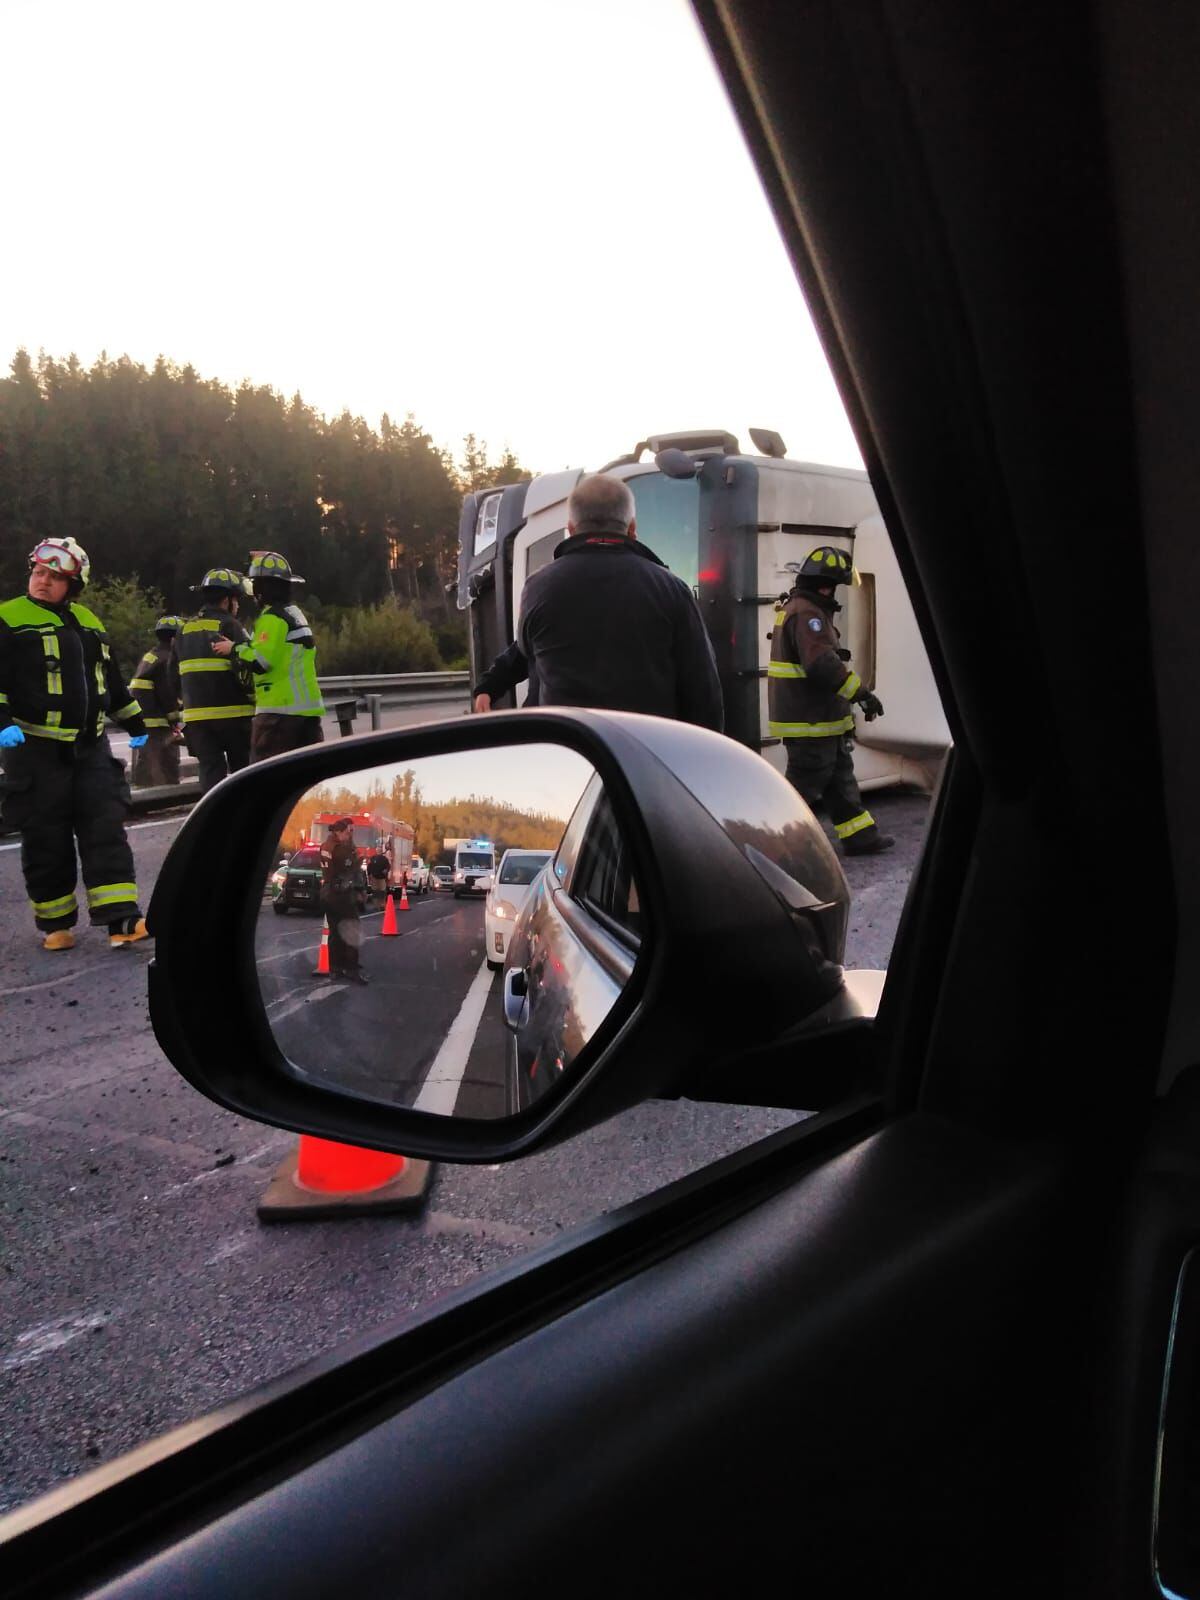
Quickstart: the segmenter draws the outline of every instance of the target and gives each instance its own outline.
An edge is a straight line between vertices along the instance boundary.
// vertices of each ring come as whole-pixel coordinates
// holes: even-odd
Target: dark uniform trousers
[[[321,717],[316,715],[302,715],[259,712],[254,715],[250,759],[255,762],[321,742],[324,738]]]
[[[824,808],[835,828],[861,817],[867,820],[856,833],[856,838],[869,838],[876,825],[866,811],[855,776],[851,749],[846,734],[836,736],[784,739],[787,756],[786,777],[814,812]]]
[[[89,900],[90,920],[98,926],[138,915],[133,857],[124,828],[129,799],[123,764],[113,755],[106,736],[94,742],[68,744],[29,738],[22,746],[4,751],[5,793],[2,812],[5,825],[21,833],[21,861],[29,900],[46,909],[35,912],[36,927],[45,932],[73,927],[78,915],[74,899],[77,876],[76,843]]]
[[[331,893],[327,898],[326,912],[329,930],[329,963],[331,976],[350,975],[358,970],[360,962],[361,929],[359,906],[355,895],[352,890],[349,894]]]
[[[153,728],[148,731],[148,741],[145,746],[133,752],[132,779],[133,785],[139,788],[178,785],[180,781],[180,748],[169,729]]]
[[[201,794],[206,793],[229,775],[246,767],[250,763],[251,716],[231,716],[186,723],[186,732],[188,747],[198,763]]]

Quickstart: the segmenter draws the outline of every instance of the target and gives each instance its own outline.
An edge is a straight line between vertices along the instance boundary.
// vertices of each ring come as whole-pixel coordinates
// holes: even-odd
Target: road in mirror
[[[496,1118],[520,1109],[558,1083],[613,1005],[636,955],[636,893],[600,782],[585,759],[559,746],[536,744],[457,753],[353,772],[300,795],[287,818],[257,920],[256,955],[262,996],[272,1033],[298,1076],[362,1099],[456,1116]],[[588,901],[565,922],[556,904],[572,890],[571,869],[590,839],[584,862],[592,889],[617,903],[618,920]],[[581,946],[577,932],[593,924],[596,936]]]

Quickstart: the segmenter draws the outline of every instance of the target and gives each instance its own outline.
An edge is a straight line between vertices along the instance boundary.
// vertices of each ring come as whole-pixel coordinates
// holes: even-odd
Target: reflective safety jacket
[[[246,643],[247,634],[238,621],[228,612],[216,607],[205,606],[194,616],[185,621],[173,644],[173,651],[178,667],[185,725],[252,716],[254,711],[254,694],[247,674],[236,657]],[[211,642],[218,637],[228,638],[236,648],[227,656],[217,655],[211,648]]]
[[[130,680],[129,689],[139,702],[147,729],[164,729],[178,722],[182,717],[178,665],[174,657],[171,644],[157,641],[141,658],[134,678]]]
[[[132,735],[146,732],[138,702],[132,698],[111,651],[103,625],[94,613],[74,600],[54,606],[24,596],[0,605],[0,728],[15,723],[29,737],[65,744],[94,742],[103,735],[106,715],[120,721]]]
[[[295,605],[280,607],[266,605],[257,619],[252,640],[235,652],[254,674],[255,708],[258,713],[281,714],[318,717],[323,714],[324,706],[316,674],[315,638],[303,612]]]
[[[837,655],[839,635],[828,612],[811,596],[795,591],[776,612],[768,674],[768,732],[775,737],[786,739],[842,736],[855,728],[851,705],[863,687],[861,677]]]

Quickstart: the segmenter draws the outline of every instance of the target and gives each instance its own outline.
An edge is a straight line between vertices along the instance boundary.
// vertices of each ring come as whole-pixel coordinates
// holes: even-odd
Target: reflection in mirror
[[[459,1117],[497,1118],[526,1107],[563,1079],[628,982],[641,940],[640,912],[626,847],[599,780],[585,759],[561,747],[539,744],[461,752],[351,773],[302,794],[290,810],[258,917],[256,954],[262,1000],[276,1041],[298,1076],[356,1098]]]

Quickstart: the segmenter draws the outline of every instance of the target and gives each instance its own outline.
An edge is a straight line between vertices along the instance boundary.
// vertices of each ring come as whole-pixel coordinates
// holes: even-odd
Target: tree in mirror
[[[266,1020],[296,1076],[358,1099],[450,1116],[497,1119],[526,1107],[562,1080],[629,980],[641,936],[640,907],[626,848],[602,785],[587,760],[560,746],[534,744],[456,753],[356,772],[302,793],[292,805],[274,861],[286,860],[266,884],[256,932],[257,969]]]

